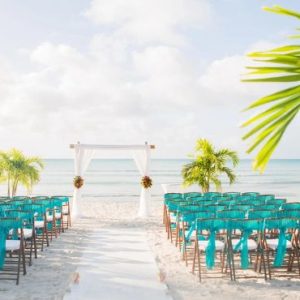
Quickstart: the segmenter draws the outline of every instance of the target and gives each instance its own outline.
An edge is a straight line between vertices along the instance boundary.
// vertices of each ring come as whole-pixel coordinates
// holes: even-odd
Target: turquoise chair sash
[[[287,232],[289,229],[293,230],[298,228],[299,226],[298,220],[289,218],[283,218],[281,219],[266,219],[265,226],[265,228],[271,230],[275,229],[279,230],[278,244],[274,262],[274,267],[278,267],[282,266],[284,258],[286,252],[286,248],[287,240],[289,236],[289,233]]]
[[[227,229],[227,223],[225,220],[215,219],[207,219],[201,220],[198,219],[196,223],[197,236],[199,231],[204,230],[208,231],[209,233],[208,243],[206,249],[205,248],[206,260],[206,265],[208,269],[212,269],[214,267],[215,263],[215,257],[216,245],[215,247],[216,239],[216,234],[221,230]]]
[[[249,238],[253,232],[254,231],[262,232],[263,228],[263,221],[261,220],[252,220],[246,219],[248,220],[234,220],[230,221],[230,231],[238,229],[242,231],[242,235],[240,240],[235,246],[233,250],[234,252],[239,251],[241,251],[241,265],[242,269],[247,269],[249,266],[249,255],[248,242]]]
[[[14,232],[20,228],[23,228],[22,220],[17,219],[5,218],[1,218],[0,221],[0,269],[2,269],[5,261],[6,249],[6,239],[9,232],[9,230],[13,229]],[[13,239],[17,239],[19,237],[14,234],[13,237]]]

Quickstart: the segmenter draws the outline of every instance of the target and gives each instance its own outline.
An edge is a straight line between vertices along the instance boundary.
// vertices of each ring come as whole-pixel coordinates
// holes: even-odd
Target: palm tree
[[[2,181],[5,180],[7,181],[7,191],[9,197],[16,195],[17,189],[19,183],[25,187],[29,193],[31,192],[33,185],[39,182],[40,178],[40,172],[43,168],[43,163],[41,159],[37,157],[26,157],[20,150],[12,149],[7,152],[0,152],[0,170],[2,170]]]
[[[193,156],[192,154],[193,161],[183,166],[182,173],[183,178],[185,186],[189,186],[193,184],[197,184],[201,187],[203,192],[209,192],[211,183],[215,184],[216,190],[221,190],[221,182],[219,178],[220,174],[224,174],[228,177],[230,184],[235,183],[236,177],[232,169],[227,166],[227,162],[231,161],[234,168],[239,163],[239,159],[237,153],[228,149],[224,149],[216,150],[212,144],[208,140],[204,139],[200,139],[196,142],[195,153]]]
[[[261,145],[254,162],[254,168],[264,172],[268,162],[288,127],[297,114],[300,108],[300,44],[293,44],[291,45],[278,47],[264,52],[257,52],[249,54],[254,60],[263,63],[263,64],[247,68],[252,71],[248,74],[256,76],[255,77],[244,81],[252,82],[281,83],[288,84],[288,88],[267,96],[260,98],[249,106],[248,109],[252,109],[260,107],[265,107],[264,111],[260,112],[242,125],[244,126],[255,125],[242,139],[246,139],[254,137],[247,152],[250,153]],[[290,16],[300,19],[300,13],[277,6],[270,8],[263,8],[267,11]],[[291,38],[300,38],[300,34],[291,36]],[[291,86],[292,82],[298,83],[295,85]]]

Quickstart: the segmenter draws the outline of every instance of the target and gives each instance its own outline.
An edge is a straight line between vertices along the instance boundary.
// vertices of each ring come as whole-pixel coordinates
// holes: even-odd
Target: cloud
[[[179,44],[183,43],[185,38],[182,32],[192,28],[196,29],[203,28],[204,24],[208,23],[211,17],[211,7],[208,0],[203,0],[130,0],[126,1],[120,0],[93,0],[89,8],[86,12],[86,16],[92,20],[97,24],[102,26],[106,26],[115,34],[119,36],[125,36],[139,43],[159,42],[165,44]]]
[[[0,59],[0,132],[2,139],[2,149],[14,146],[21,148],[28,152],[51,157],[71,156],[67,145],[74,142],[126,144],[148,141],[157,144],[157,155],[165,157],[182,157],[191,151],[195,140],[200,137],[207,137],[220,146],[232,146],[238,150],[244,151],[244,145],[240,138],[242,131],[237,127],[242,117],[240,111],[257,95],[264,92],[264,88],[251,86],[240,82],[240,74],[244,72],[245,59],[243,53],[214,60],[204,69],[191,58],[185,49],[197,47],[184,31],[193,28],[199,29],[207,23],[212,13],[208,1],[193,0],[135,1],[118,1],[94,0],[85,14],[99,25],[99,32],[90,36],[90,42],[84,51],[68,44],[43,41],[33,49],[19,52],[22,58],[30,67],[23,71],[14,68]]]

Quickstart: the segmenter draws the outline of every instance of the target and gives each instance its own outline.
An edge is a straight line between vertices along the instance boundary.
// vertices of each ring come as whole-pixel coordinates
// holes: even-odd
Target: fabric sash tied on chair
[[[248,257],[249,253],[248,244],[248,240],[251,234],[252,234],[252,230],[245,230],[244,229],[243,234],[239,242],[235,245],[234,250],[235,251],[241,251],[241,265],[242,269],[247,269],[249,266],[249,259]]]
[[[274,262],[274,266],[277,267],[278,267],[282,266],[284,258],[286,251],[286,246],[287,242],[286,233],[285,235],[286,230],[285,228],[281,228],[280,231],[278,243],[277,250]]]

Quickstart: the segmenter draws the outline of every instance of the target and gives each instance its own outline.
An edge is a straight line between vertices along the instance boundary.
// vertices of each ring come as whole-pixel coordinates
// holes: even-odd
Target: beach
[[[39,252],[39,258],[33,262],[33,266],[28,268],[28,275],[22,276],[18,287],[13,281],[9,282],[1,281],[0,286],[0,299],[34,299],[51,300],[63,299],[64,295],[69,295],[73,285],[80,284],[80,276],[78,269],[81,257],[91,239],[92,233],[98,228],[124,228],[137,229],[144,228],[148,243],[157,265],[157,281],[167,286],[169,294],[176,300],[213,299],[232,299],[238,295],[239,299],[300,299],[300,280],[292,279],[277,279],[267,282],[262,279],[240,279],[234,283],[227,278],[205,279],[200,284],[197,276],[192,274],[190,268],[186,267],[177,248],[168,240],[162,223],[162,201],[158,197],[151,200],[151,217],[145,220],[136,217],[138,202],[136,198],[124,200],[112,199],[98,201],[97,198],[83,198],[80,204],[81,217],[75,223],[72,228],[55,239],[43,253]]]

